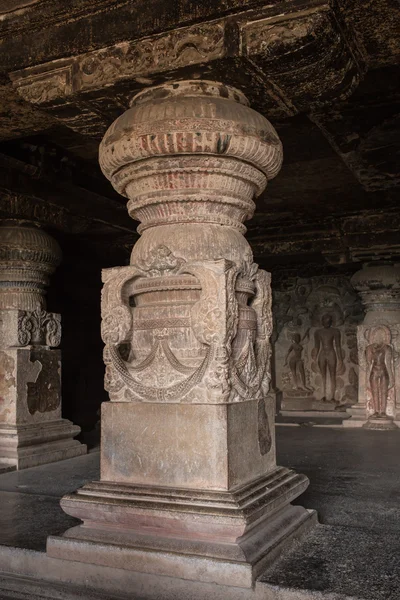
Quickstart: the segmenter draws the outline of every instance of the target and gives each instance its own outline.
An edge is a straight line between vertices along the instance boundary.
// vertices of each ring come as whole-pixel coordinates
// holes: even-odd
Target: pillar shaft
[[[61,251],[56,241],[33,222],[14,220],[4,220],[0,226],[0,464],[11,465],[19,469],[26,468],[82,454],[87,448],[71,438],[79,433],[80,429],[61,417],[61,351],[57,349],[61,341],[61,315],[46,311],[45,295],[50,275],[61,261]]]
[[[128,198],[129,215],[140,221],[141,238],[132,250],[130,266],[103,271],[102,334],[105,343],[106,385],[111,401],[102,407],[101,479],[62,499],[63,510],[84,520],[84,526],[66,533],[66,537],[49,540],[48,551],[54,556],[106,564],[123,565],[127,568],[248,587],[267,559],[291,536],[300,534],[314,521],[310,512],[288,504],[308,486],[307,478],[275,465],[274,406],[268,395],[270,376],[270,336],[272,328],[270,275],[257,267],[245,237],[244,221],[254,214],[254,200],[278,172],[282,161],[282,146],[274,129],[264,117],[249,108],[243,93],[217,82],[187,81],[154,87],[135,96],[131,108],[108,129],[100,148],[100,165],[116,189]],[[126,559],[102,555],[101,545],[120,543]],[[183,566],[176,568],[173,555],[180,549]],[[139,557],[144,547],[148,552],[146,566]],[[91,553],[85,543],[89,540],[98,542]]]

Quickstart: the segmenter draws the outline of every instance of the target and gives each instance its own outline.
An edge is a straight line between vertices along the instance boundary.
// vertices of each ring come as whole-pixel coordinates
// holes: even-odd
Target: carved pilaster
[[[275,465],[274,406],[268,395],[270,376],[270,338],[272,330],[270,275],[257,267],[244,235],[244,221],[253,216],[254,200],[281,168],[282,146],[270,122],[250,108],[242,92],[217,82],[196,80],[165,84],[136,94],[129,110],[110,126],[100,146],[100,167],[118,191],[127,197],[129,215],[140,221],[141,238],[133,248],[130,266],[103,270],[102,331],[106,369],[105,383],[111,402],[103,404],[101,480],[62,500],[63,510],[90,523],[48,543],[51,556],[101,563],[100,554],[87,555],[84,539],[113,544],[115,523],[125,528],[131,555],[129,568],[141,570],[136,558],[140,548],[148,550],[150,569],[158,573],[160,552],[166,556],[164,574],[173,574],[173,559],[169,537],[179,538],[179,554],[194,554],[193,561],[199,566],[207,555],[212,565],[207,581],[223,583],[225,578],[218,566],[233,561],[232,584],[248,588],[267,558],[272,544],[280,545],[312,524],[312,514],[287,504],[307,487],[308,479]],[[150,546],[140,539],[149,528],[158,531],[157,539],[150,534]],[[184,569],[179,576],[196,580],[199,570]],[[125,488],[130,507],[127,513],[121,502],[121,491]],[[268,542],[257,545],[262,536]]]
[[[371,429],[392,429],[399,425],[400,417],[400,265],[386,261],[378,263],[368,263],[352,277],[352,285],[359,293],[366,311],[364,322],[358,328],[357,336],[360,372],[359,383],[359,402],[348,410],[353,417],[345,422],[346,426],[361,426]]]

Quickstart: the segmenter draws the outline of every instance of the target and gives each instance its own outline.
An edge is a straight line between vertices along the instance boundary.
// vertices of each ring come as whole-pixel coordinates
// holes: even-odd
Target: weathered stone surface
[[[251,249],[243,236],[245,220],[253,216],[254,200],[280,169],[283,154],[280,141],[268,120],[249,108],[245,97],[235,89],[214,81],[192,80],[154,87],[133,97],[132,107],[111,125],[99,149],[102,170],[119,192],[127,196],[129,215],[140,220],[140,239],[131,252],[131,265],[103,271],[102,336],[105,343],[106,385],[111,401],[102,408],[101,482],[89,484],[61,501],[67,513],[85,522],[62,537],[49,540],[48,552],[51,556],[224,584],[250,588],[261,568],[275,557],[287,541],[313,525],[314,515],[289,504],[307,485],[306,478],[276,466],[272,398],[268,396],[270,377],[270,337],[272,329],[270,276],[253,263]]]
[[[78,55],[49,62],[12,73],[11,77],[22,98],[35,106],[40,106],[75,130],[87,135],[98,136],[104,133],[107,121],[106,114],[117,110],[128,102],[128,94],[146,85],[160,81],[197,77],[221,79],[239,88],[247,86],[250,99],[258,107],[266,107],[276,116],[287,117],[334,100],[346,98],[357,86],[365,70],[363,56],[356,39],[346,35],[337,11],[326,1],[309,7],[293,4],[280,11],[274,6],[266,6],[242,11],[229,18],[225,17],[186,26],[147,37],[139,37]]]
[[[61,316],[45,310],[45,295],[50,276],[61,259],[61,252],[57,243],[47,234],[32,223],[13,220],[0,223],[0,459],[2,463],[12,465],[19,469],[79,455],[86,452],[86,447],[73,439],[81,429],[61,417],[61,352],[55,349],[61,343]]]

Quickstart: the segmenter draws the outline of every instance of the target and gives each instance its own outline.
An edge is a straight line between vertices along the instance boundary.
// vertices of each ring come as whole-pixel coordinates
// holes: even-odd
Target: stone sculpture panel
[[[361,304],[351,287],[347,278],[343,276],[318,276],[309,278],[296,278],[281,279],[274,292],[274,323],[275,327],[274,366],[275,383],[277,391],[282,393],[282,408],[289,410],[299,410],[316,409],[328,410],[351,404],[357,400],[358,376],[357,340],[356,336],[357,326],[362,317]]]

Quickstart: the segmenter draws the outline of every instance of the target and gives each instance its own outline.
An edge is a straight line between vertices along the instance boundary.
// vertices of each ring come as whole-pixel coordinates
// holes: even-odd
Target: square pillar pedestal
[[[83,520],[83,524],[67,531],[64,537],[48,537],[47,552],[52,557],[229,586],[251,587],[256,577],[295,539],[301,538],[316,522],[315,512],[289,503],[308,487],[308,478],[289,469],[275,466],[274,440],[270,440],[270,450],[265,454],[261,453],[258,432],[273,424],[274,410],[272,401],[252,401],[228,405],[187,405],[103,403],[102,418],[101,481],[88,484],[76,493],[63,498],[61,504],[64,511]]]
[[[40,323],[48,329],[47,342],[58,345],[60,338],[60,315],[43,311],[0,310],[0,464],[23,469],[78,456],[86,453],[86,446],[73,439],[80,432],[80,428],[69,421],[61,418],[61,351],[48,345],[34,344],[21,345],[27,342],[33,342],[31,334]]]

